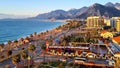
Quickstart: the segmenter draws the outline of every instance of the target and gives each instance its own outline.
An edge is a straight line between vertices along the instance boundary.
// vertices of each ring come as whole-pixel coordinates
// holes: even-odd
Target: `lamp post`
[[[28,68],[30,68],[31,62],[30,64],[31,57],[29,55],[28,58],[27,58],[29,63],[28,66]]]

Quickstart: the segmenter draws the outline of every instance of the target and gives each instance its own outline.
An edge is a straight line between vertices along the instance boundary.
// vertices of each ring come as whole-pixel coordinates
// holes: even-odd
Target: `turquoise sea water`
[[[8,41],[9,40],[15,40],[20,38],[25,37],[29,35],[34,33],[35,32],[39,33],[44,31],[52,29],[58,27],[60,25],[66,24],[62,22],[49,22],[37,20],[29,20],[25,19],[27,20],[22,19],[20,20],[0,20],[0,43],[4,43]]]

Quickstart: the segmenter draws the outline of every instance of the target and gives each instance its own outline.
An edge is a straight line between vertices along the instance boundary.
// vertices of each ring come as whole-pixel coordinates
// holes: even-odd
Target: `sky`
[[[37,14],[44,13],[59,9],[62,9],[67,11],[67,10],[75,8],[78,9],[84,6],[89,6],[95,3],[99,3],[104,5],[105,3],[109,2],[116,3],[116,2],[120,3],[120,0],[0,0],[0,14],[4,14],[17,15],[21,15],[32,16],[36,16]]]

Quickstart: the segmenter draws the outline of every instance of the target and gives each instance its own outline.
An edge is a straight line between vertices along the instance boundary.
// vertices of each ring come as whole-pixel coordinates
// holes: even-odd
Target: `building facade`
[[[92,17],[88,17],[87,20],[87,25],[86,23],[87,27],[93,27],[98,28],[103,26],[104,24],[104,19],[102,17],[96,16],[90,16]]]
[[[116,23],[116,28],[117,32],[120,32],[120,18],[119,18]]]
[[[119,17],[112,17],[110,21],[110,26],[114,28],[116,28],[116,22],[118,18]]]
[[[116,29],[118,33],[119,31],[120,33],[120,17],[112,17],[110,21],[110,25],[111,27]]]
[[[104,24],[105,22],[106,26],[110,26],[110,19],[104,19]]]

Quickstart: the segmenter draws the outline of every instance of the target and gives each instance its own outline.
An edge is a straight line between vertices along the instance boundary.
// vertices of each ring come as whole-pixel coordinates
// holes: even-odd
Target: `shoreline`
[[[37,45],[41,45],[45,44],[46,40],[50,39],[51,36],[54,40],[54,36],[59,35],[60,32],[65,31],[61,28],[62,29],[56,29],[60,27],[58,26],[63,26],[67,24],[66,22],[65,24],[57,26],[57,27],[52,29],[52,28],[48,30],[46,30],[43,32],[36,33],[36,36],[34,32],[34,35],[33,33],[31,38],[31,35],[29,35],[24,38],[23,37],[23,41],[21,41],[21,38],[17,39],[17,43],[16,40],[14,40],[10,42],[9,41],[5,44],[4,45],[4,46],[0,52],[1,55],[2,53],[2,56],[6,56],[5,53],[9,51],[16,51],[17,48],[19,52],[19,48],[20,50],[24,48],[26,48],[24,49],[28,48],[29,45],[32,44],[36,46]],[[14,52],[12,55],[16,54],[18,52]],[[0,60],[2,60],[1,58]]]
[[[52,23],[59,22],[64,24],[61,24],[55,27],[49,28],[51,29],[47,29],[40,31],[36,31],[33,33],[23,36],[22,36],[18,38],[13,40],[9,40],[5,42],[0,42],[1,45],[2,43],[6,45],[7,45],[8,41],[14,42],[16,40],[18,41],[22,38],[26,39],[25,38],[30,36],[30,35],[35,33],[36,32],[38,34],[45,33],[46,31],[50,31],[55,29],[60,26],[62,26],[68,23],[69,22],[62,21],[58,20],[60,21],[57,20],[53,22],[49,22]],[[43,21],[48,22],[50,21],[45,21],[45,20]]]

